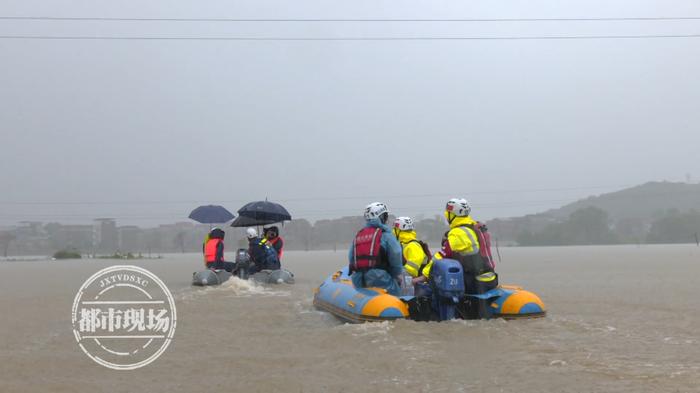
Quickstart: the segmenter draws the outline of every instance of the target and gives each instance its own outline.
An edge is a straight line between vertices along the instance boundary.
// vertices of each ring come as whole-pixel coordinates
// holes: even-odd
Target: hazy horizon
[[[0,150],[0,227],[23,221],[82,223],[98,217],[115,217],[121,225],[149,225],[187,220],[187,213],[199,204],[218,203],[233,211],[249,201],[268,198],[285,204],[295,218],[317,219],[359,215],[366,204],[379,199],[387,203],[394,214],[429,217],[441,213],[446,199],[457,196],[469,199],[482,219],[540,212],[583,198],[652,181],[696,181],[700,175],[697,147],[700,143],[699,38],[651,39],[467,41],[317,41],[308,42],[0,40],[2,86],[0,90],[0,122],[3,138]],[[700,16],[700,3],[689,1],[552,2],[536,1],[499,4],[480,2],[467,4],[406,2],[398,10],[388,1],[342,4],[302,1],[291,11],[285,2],[129,2],[5,1],[0,7],[0,16],[30,16],[176,18],[532,18]],[[205,23],[0,20],[0,35],[258,36],[475,36],[699,34],[698,20],[656,21],[505,23]]]
[[[115,219],[118,226],[135,225],[144,228],[152,228],[162,225],[168,225],[189,222],[193,224],[206,226],[210,224],[201,224],[187,218],[189,211],[182,210],[186,215],[182,217],[173,216],[173,218],[160,221],[152,216],[109,216],[105,215],[90,217],[85,213],[78,215],[62,215],[48,216],[44,218],[30,215],[28,219],[0,225],[0,228],[16,226],[24,222],[56,223],[68,225],[75,224],[93,224],[96,220],[109,219]],[[577,201],[583,201],[590,197],[597,197],[609,193],[606,191],[567,200],[562,199],[560,203],[554,200],[533,203],[530,211],[520,215],[502,216],[473,215],[481,220],[518,218],[525,215],[542,213],[554,209],[558,209]],[[318,216],[314,219],[307,216],[294,216],[293,219],[304,219],[312,223],[326,219],[339,219],[347,217],[358,216],[362,214],[362,209],[358,212],[353,212],[346,214]],[[428,219],[442,216],[442,207],[439,206],[434,212],[422,213],[411,216],[416,220]],[[137,203],[108,203],[97,203],[95,211],[99,211],[102,206],[133,206]],[[574,193],[593,188],[574,188],[570,189],[550,190],[551,191]],[[499,209],[498,205],[481,205],[479,210],[486,211]],[[11,203],[15,205],[35,206],[50,205],[43,203],[28,203]],[[391,209],[391,215],[396,216],[403,215],[401,209]],[[226,201],[213,201],[209,203],[226,205]],[[184,205],[191,202],[173,202],[172,205]],[[283,201],[284,205],[293,205],[295,201]],[[362,197],[348,197],[342,199],[358,200]],[[74,202],[66,204],[55,204],[63,206],[73,206]],[[145,202],[137,205],[150,205],[155,203]],[[530,192],[529,190],[516,190],[516,192]],[[623,189],[614,189],[609,192],[617,192]],[[491,192],[480,192],[479,194],[491,194]],[[236,209],[231,208],[229,210],[235,213]],[[535,190],[531,192],[545,192]],[[436,196],[424,196],[433,198]]]

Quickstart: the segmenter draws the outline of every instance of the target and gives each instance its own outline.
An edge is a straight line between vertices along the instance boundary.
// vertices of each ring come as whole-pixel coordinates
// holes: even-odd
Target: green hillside
[[[680,211],[687,211],[693,209],[700,210],[700,184],[677,183],[671,182],[650,182],[645,184],[615,192],[594,196],[542,213],[543,215],[561,218],[565,218],[575,211],[590,206],[596,207],[606,211],[611,219],[616,220],[633,218],[637,219],[650,220],[663,214],[670,209],[676,209]]]
[[[506,244],[536,245],[601,244],[632,243],[686,243],[695,242],[700,232],[700,184],[664,182],[650,182],[645,184],[614,192],[586,198],[559,208],[528,216],[493,220],[489,222],[495,236]]]

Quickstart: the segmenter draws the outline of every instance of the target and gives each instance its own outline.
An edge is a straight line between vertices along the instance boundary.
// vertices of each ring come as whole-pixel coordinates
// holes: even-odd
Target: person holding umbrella
[[[223,255],[223,240],[225,235],[224,231],[218,228],[211,229],[211,224],[221,223],[225,223],[233,219],[235,216],[222,206],[216,205],[202,205],[193,210],[188,217],[197,222],[210,225],[210,230],[205,237],[202,248],[205,266],[217,269],[225,269],[230,272],[232,268],[229,262],[225,262]]]
[[[209,233],[206,243],[204,245],[203,249],[206,267],[210,269],[223,269],[232,273],[236,266],[235,263],[225,261],[224,256],[224,242],[225,232],[219,228],[213,228]]]
[[[283,238],[279,234],[279,228],[276,226],[270,226],[264,230],[264,237],[263,241],[272,247],[276,251],[278,259],[281,262],[283,251],[284,242]]]
[[[249,246],[248,253],[255,264],[251,273],[262,270],[279,270],[281,267],[280,262],[280,258],[282,254],[283,240],[279,235],[279,229],[275,226],[267,228],[263,233],[263,237],[259,236],[258,232],[254,227],[267,225],[291,220],[291,215],[282,205],[267,200],[263,201],[256,201],[248,203],[238,210],[239,217],[234,220],[231,224],[232,227],[247,227],[246,234]]]
[[[274,248],[267,244],[266,239],[258,236],[258,231],[254,228],[248,228],[246,233],[249,243],[248,253],[253,261],[255,265],[250,269],[250,273],[254,273],[263,270],[277,270],[281,268],[281,266],[276,252]]]

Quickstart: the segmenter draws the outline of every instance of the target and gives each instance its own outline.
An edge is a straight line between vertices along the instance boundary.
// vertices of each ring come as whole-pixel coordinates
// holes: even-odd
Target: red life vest
[[[381,247],[381,240],[382,232],[381,228],[367,227],[358,232],[355,238],[354,245],[354,258],[350,265],[350,272],[357,271],[363,271],[374,268],[380,263]]]
[[[216,258],[217,250],[219,243],[222,243],[222,239],[214,238],[213,239],[209,239],[205,245],[204,251],[205,261],[207,263],[211,263],[216,262]]]
[[[483,244],[480,251],[483,257],[487,258],[490,265],[492,269],[495,269],[495,260],[491,252],[491,233],[483,231],[481,227],[484,224],[478,223],[480,225],[479,228],[480,240],[481,242],[483,237]]]
[[[282,244],[282,248],[281,246],[279,250],[277,250],[276,245],[280,240],[281,238],[279,235],[274,238],[275,239],[269,240],[266,241],[270,244],[271,248],[272,247],[276,250],[278,255],[278,259],[280,260],[282,259],[283,249],[283,241]]]
[[[491,250],[491,240],[490,233],[484,231],[482,227],[486,226],[478,221],[475,225],[465,225],[474,231],[477,237],[480,247],[479,253],[482,258],[486,263],[488,268],[492,271],[495,269],[495,262],[492,255]]]

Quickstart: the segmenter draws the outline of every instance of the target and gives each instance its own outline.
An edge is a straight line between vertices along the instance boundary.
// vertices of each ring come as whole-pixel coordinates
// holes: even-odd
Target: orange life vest
[[[216,262],[216,257],[218,245],[223,242],[222,239],[214,238],[208,240],[205,246],[204,250],[205,262],[210,263]],[[223,260],[223,255],[222,258]]]
[[[274,238],[275,239],[269,240],[268,238],[267,242],[271,245],[270,246],[274,248],[277,252],[278,258],[280,260],[282,259],[283,249],[284,248],[281,248],[277,251],[277,250],[275,246],[280,240],[281,238],[279,235]]]

